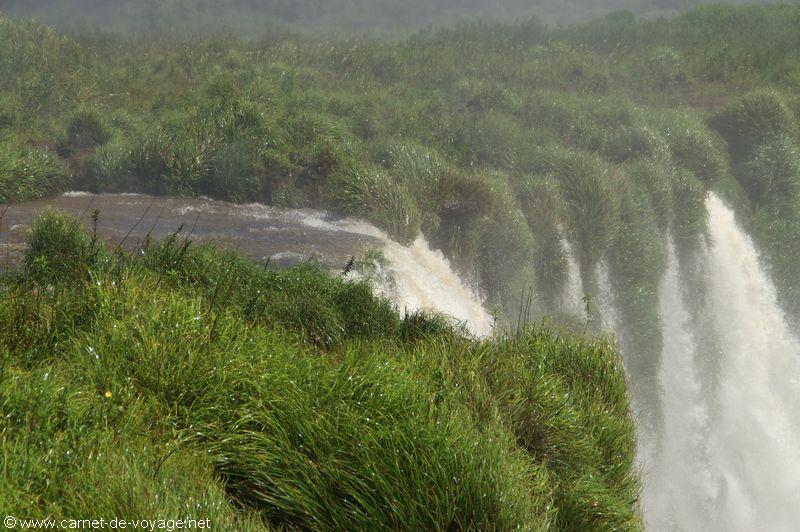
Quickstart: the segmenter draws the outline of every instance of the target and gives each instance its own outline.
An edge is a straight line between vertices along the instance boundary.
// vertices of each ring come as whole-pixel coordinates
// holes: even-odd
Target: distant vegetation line
[[[414,30],[431,26],[445,26],[462,21],[484,20],[509,22],[535,16],[549,24],[568,24],[587,21],[613,11],[628,10],[638,15],[653,16],[673,15],[709,1],[701,0],[359,0],[182,0],[2,0],[0,10],[17,17],[31,18],[66,29],[96,29],[107,32],[131,34],[202,34],[226,32],[241,36],[256,37],[271,27],[284,26],[299,30],[338,32],[350,34],[402,35]],[[729,0],[724,3],[744,3]]]

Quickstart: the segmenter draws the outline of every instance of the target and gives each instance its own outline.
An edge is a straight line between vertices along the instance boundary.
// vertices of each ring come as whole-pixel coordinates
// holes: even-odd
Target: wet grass
[[[484,24],[423,33],[400,41],[313,38],[275,30],[252,42],[219,35],[183,41],[164,39],[139,40],[93,34],[64,35],[39,25],[0,18],[0,105],[0,203],[44,196],[75,188],[101,192],[132,191],[174,195],[205,195],[239,202],[258,201],[286,208],[312,207],[367,218],[399,242],[410,243],[420,234],[445,254],[460,275],[476,285],[507,327],[521,314],[534,320],[564,313],[557,302],[568,281],[565,239],[578,257],[584,290],[593,299],[597,293],[596,266],[605,264],[617,289],[617,309],[631,320],[625,339],[634,349],[628,362],[646,383],[654,381],[661,346],[655,292],[668,238],[674,237],[684,272],[696,261],[706,235],[705,199],[710,189],[735,198],[739,218],[748,223],[774,275],[783,305],[800,321],[797,266],[797,158],[799,101],[792,91],[800,78],[797,6],[708,6],[669,20],[640,21],[622,12],[573,28],[549,29],[534,21],[508,25]],[[235,274],[217,270],[213,282],[178,264],[154,248],[148,260],[160,260],[161,279],[203,285],[217,305],[229,299],[256,323],[261,319],[302,330],[306,342],[323,349],[339,348],[344,338],[402,329],[389,318],[372,321],[373,307],[361,315],[349,297],[368,298],[366,287],[344,293],[312,284],[306,299],[282,300],[277,286],[296,286],[273,272],[245,287],[274,297],[274,306],[241,291],[233,280],[248,268],[231,259]],[[520,293],[532,290],[531,308],[520,308]],[[318,290],[341,303],[320,305]],[[192,260],[203,261],[204,251],[191,248]],[[601,321],[593,306],[592,325]]]
[[[94,249],[91,236],[69,219],[51,212],[33,226],[25,264],[49,265],[59,256],[59,269],[30,269],[0,279],[0,484],[0,510],[17,515],[54,517],[209,518],[216,528],[251,530],[279,528],[328,529],[640,529],[634,431],[619,357],[614,346],[603,340],[580,340],[535,328],[481,342],[464,336],[437,316],[415,314],[402,319],[388,302],[373,296],[368,285],[332,277],[310,266],[276,271],[210,247],[198,247],[175,238],[152,244],[134,256]]]

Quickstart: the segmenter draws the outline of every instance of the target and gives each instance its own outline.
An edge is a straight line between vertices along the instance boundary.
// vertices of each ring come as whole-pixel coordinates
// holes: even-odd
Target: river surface
[[[135,194],[117,194],[99,195],[77,192],[71,192],[58,197],[8,205],[0,225],[0,260],[5,265],[19,264],[30,222],[38,214],[49,208],[54,208],[80,217],[89,228],[94,209],[99,211],[98,234],[112,247],[122,243],[127,250],[137,249],[149,232],[154,240],[162,239],[183,227],[182,235],[191,235],[191,240],[198,242],[214,241],[256,260],[289,264],[309,260],[315,260],[332,269],[343,269],[350,258],[370,246],[380,247],[382,243],[380,239],[368,234],[339,230],[334,225],[326,224],[330,217],[324,212],[309,210],[284,210],[257,204],[240,205],[200,198],[177,198],[157,197]],[[1,215],[7,206],[0,206]]]
[[[149,233],[153,240],[160,240],[178,231],[195,242],[212,242],[235,250],[255,260],[276,265],[291,265],[306,261],[314,261],[333,271],[342,272],[352,257],[359,257],[369,248],[381,251],[388,262],[381,277],[373,280],[378,292],[394,301],[401,313],[428,309],[448,315],[479,337],[491,334],[493,321],[473,289],[461,281],[442,253],[431,248],[421,235],[410,246],[403,246],[391,240],[386,233],[366,221],[332,216],[325,212],[307,209],[292,210],[275,208],[259,204],[235,204],[201,198],[179,198],[157,197],[135,194],[109,194],[97,195],[80,192],[71,192],[53,198],[0,206],[0,266],[12,267],[20,263],[24,252],[26,236],[32,220],[47,209],[57,209],[78,217],[91,229],[93,211],[99,211],[98,234],[111,248],[121,245],[130,252],[139,248]]]

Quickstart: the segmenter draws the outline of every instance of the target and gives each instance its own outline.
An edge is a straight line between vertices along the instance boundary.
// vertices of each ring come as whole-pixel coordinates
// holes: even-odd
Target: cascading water
[[[754,244],[737,226],[732,211],[713,195],[707,202],[712,242],[710,257],[713,276],[710,280],[711,308],[720,335],[724,355],[719,393],[719,426],[710,442],[712,466],[722,474],[726,493],[723,503],[729,529],[752,530],[757,529],[796,530],[800,523],[800,447],[798,409],[800,402],[800,344],[792,337],[778,303],[774,287],[760,266]]]
[[[720,372],[713,381],[719,384],[709,391],[717,396],[704,398],[701,383],[709,377],[701,374],[693,335],[703,335],[703,330],[691,330],[689,313],[681,297],[674,252],[661,289],[661,307],[665,341],[661,379],[664,391],[664,432],[658,456],[642,456],[646,478],[644,505],[649,527],[660,530],[797,530],[800,520],[800,344],[792,335],[777,302],[775,288],[760,265],[753,241],[737,226],[733,212],[713,194],[707,201],[711,242],[708,251],[708,313],[713,319],[722,352]]]
[[[597,267],[595,274],[598,281],[597,305],[599,308],[602,319],[602,327],[604,331],[620,335],[621,328],[618,315],[614,303],[614,294],[609,275],[608,267],[604,262],[600,262]]]
[[[418,237],[410,247],[404,247],[392,241],[387,241],[383,252],[392,265],[396,299],[401,309],[415,310],[420,309],[433,309],[466,322],[472,333],[478,336],[486,336],[491,334],[493,320],[485,310],[477,296],[463,284],[441,252],[432,250],[424,238]]]
[[[431,249],[426,240],[421,235],[408,247],[403,246],[392,240],[382,231],[367,222],[349,219],[334,221],[326,221],[317,214],[305,218],[303,222],[313,227],[368,235],[381,241],[383,254],[388,261],[392,280],[391,286],[382,286],[381,289],[396,302],[401,311],[407,312],[425,309],[440,312],[466,324],[471,333],[477,336],[491,335],[493,322],[491,316],[487,313],[476,294],[465,285],[453,270],[441,251]]]
[[[567,282],[564,288],[561,299],[562,310],[568,313],[586,319],[586,306],[583,299],[585,294],[582,281],[580,274],[580,268],[576,259],[574,251],[570,243],[565,238],[562,243],[568,266],[568,272]]]
[[[662,402],[664,413],[664,435],[658,455],[653,441],[640,441],[640,454],[644,467],[644,495],[646,519],[650,528],[669,530],[696,530],[707,529],[705,505],[708,499],[707,494],[713,491],[706,478],[709,470],[703,459],[704,435],[709,419],[695,364],[697,353],[691,328],[691,315],[683,300],[676,253],[671,241],[668,247],[668,264],[660,289],[660,313],[663,325],[664,344],[662,362],[659,376],[664,394]]]

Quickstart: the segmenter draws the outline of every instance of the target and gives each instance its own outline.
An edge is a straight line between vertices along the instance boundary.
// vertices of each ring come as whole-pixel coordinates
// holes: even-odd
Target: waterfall
[[[460,322],[464,322],[471,333],[480,337],[492,334],[493,320],[484,308],[478,296],[457,275],[441,251],[431,249],[424,237],[420,236],[409,246],[403,246],[392,240],[382,231],[367,222],[351,219],[332,221],[325,220],[318,212],[306,216],[302,222],[312,227],[368,235],[381,241],[383,254],[390,264],[389,271],[392,282],[378,287],[382,292],[393,300],[403,312],[422,310],[431,310],[450,316]]]
[[[598,283],[597,305],[600,311],[602,322],[602,328],[605,332],[616,334],[620,342],[622,342],[621,332],[622,328],[620,323],[620,319],[614,304],[614,295],[607,264],[604,262],[600,262],[597,267],[595,273]]]
[[[665,431],[659,456],[642,456],[646,478],[644,505],[649,527],[660,530],[796,530],[800,519],[800,345],[791,333],[777,301],[775,288],[759,263],[759,257],[752,241],[737,224],[733,212],[714,194],[707,199],[711,243],[708,250],[708,315],[712,318],[722,349],[722,360],[713,399],[702,396],[700,368],[693,335],[703,335],[703,330],[691,330],[689,314],[680,295],[674,251],[661,288],[661,310],[665,328],[665,342],[661,379],[664,391]],[[713,403],[718,411],[710,411]]]
[[[726,493],[722,508],[727,516],[729,529],[750,530],[758,529],[795,530],[800,522],[800,442],[797,431],[800,427],[797,411],[800,400],[800,344],[791,336],[785,319],[778,305],[775,289],[760,266],[755,246],[736,224],[733,213],[714,195],[707,202],[712,242],[711,251],[710,308],[722,341],[723,357],[720,379],[719,402],[722,406],[718,428],[712,432],[711,451],[712,466],[722,474]]]
[[[640,440],[640,459],[645,468],[644,483],[645,518],[649,528],[668,530],[695,530],[708,529],[706,521],[707,494],[714,490],[708,479],[709,468],[704,459],[704,434],[709,421],[708,413],[695,363],[697,352],[691,328],[691,316],[683,300],[676,254],[673,242],[669,242],[667,268],[660,286],[660,314],[662,319],[664,343],[662,361],[659,376],[665,394],[662,401],[664,430],[660,451],[656,455],[655,442]]]
[[[573,249],[568,240],[564,239],[561,242],[567,262],[568,267],[567,274],[567,281],[564,286],[561,298],[561,309],[565,312],[585,320],[586,318],[586,305],[584,301],[584,297],[585,293],[580,273],[580,268]]]
[[[492,330],[492,320],[473,291],[469,289],[453,271],[448,261],[440,251],[431,249],[424,237],[418,237],[408,248],[387,240],[382,251],[390,263],[393,281],[394,297],[401,310],[431,309],[453,317],[466,323],[471,332],[478,336],[488,336]]]

